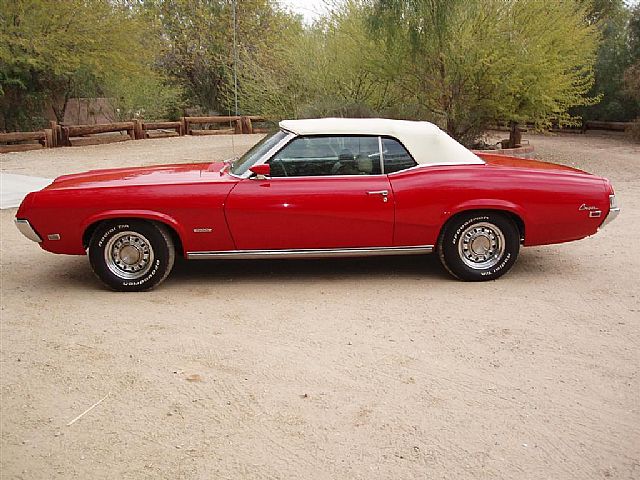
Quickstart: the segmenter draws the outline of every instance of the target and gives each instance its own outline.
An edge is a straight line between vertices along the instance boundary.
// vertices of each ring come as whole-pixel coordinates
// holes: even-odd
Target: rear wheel
[[[103,283],[114,290],[123,291],[139,291],[148,290],[160,284],[169,274],[173,266],[175,258],[175,250],[172,238],[166,227],[156,223],[132,219],[125,219],[106,222],[99,225],[94,232],[89,243],[89,258],[93,271]]]
[[[459,279],[469,281],[483,281],[496,279],[503,275],[513,266],[519,253],[520,237],[518,229],[512,220],[503,214],[495,212],[475,212],[456,216],[445,225],[438,242],[438,254],[443,265],[453,276]]]

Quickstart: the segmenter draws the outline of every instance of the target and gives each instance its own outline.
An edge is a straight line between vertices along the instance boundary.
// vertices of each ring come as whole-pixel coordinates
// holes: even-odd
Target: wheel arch
[[[83,222],[82,229],[82,242],[85,250],[88,248],[91,237],[98,226],[105,221],[133,219],[138,220],[144,220],[161,224],[167,228],[174,242],[176,253],[183,255],[185,251],[183,242],[184,234],[183,230],[179,223],[170,216],[156,212],[150,211],[134,211],[114,210],[91,216]]]
[[[457,217],[471,213],[476,213],[480,214],[486,212],[499,213],[504,215],[513,221],[518,230],[520,238],[520,243],[524,244],[526,232],[526,222],[522,209],[513,204],[509,205],[508,204],[498,205],[493,204],[490,206],[479,204],[473,204],[469,205],[462,205],[445,214],[445,218],[441,226],[438,237],[440,237],[449,223]]]

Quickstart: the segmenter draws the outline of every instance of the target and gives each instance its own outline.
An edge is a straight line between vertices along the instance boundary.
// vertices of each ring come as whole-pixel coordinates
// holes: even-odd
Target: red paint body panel
[[[133,217],[152,219],[170,225],[179,236],[185,252],[220,251],[240,249],[284,249],[435,245],[442,226],[453,215],[465,210],[494,209],[508,211],[519,217],[524,224],[525,245],[538,245],[575,240],[595,233],[609,211],[610,184],[606,180],[569,167],[486,154],[487,165],[423,166],[388,175],[380,175],[277,178],[266,180],[242,179],[220,172],[224,164],[171,165],[94,171],[60,177],[44,190],[27,195],[16,216],[28,220],[43,240],[41,247],[55,253],[84,254],[83,235],[90,225],[103,219]],[[589,218],[589,211],[579,210],[582,203],[602,210],[601,218]],[[60,233],[61,240],[49,241],[46,235]],[[212,232],[196,233],[193,229],[208,229]]]
[[[521,218],[525,225],[525,245],[537,245],[563,242],[586,237],[595,233],[609,210],[608,196],[604,180],[598,177],[573,171],[558,170],[546,171],[513,166],[503,167],[488,164],[448,167],[426,167],[409,170],[390,176],[396,204],[396,223],[394,241],[395,245],[411,245],[417,242],[435,245],[442,225],[452,216],[462,211],[487,209],[504,210],[512,213]],[[604,212],[602,218],[588,218],[588,212],[578,210],[582,203],[596,206]]]
[[[96,221],[113,218],[143,218],[160,221],[169,225],[177,232],[185,249],[205,250],[210,249],[226,250],[235,248],[224,217],[224,201],[237,181],[234,177],[214,171],[207,170],[208,164],[150,167],[89,172],[82,174],[63,176],[41,191],[30,194],[18,210],[17,218],[28,218],[33,227],[43,239],[42,248],[55,253],[84,254],[83,235],[86,228]],[[46,236],[57,232],[62,238],[57,241],[49,241]],[[212,228],[211,233],[194,233],[193,228]]]
[[[241,181],[230,194],[226,208],[227,219],[238,249],[285,249],[388,246],[392,244],[394,221],[393,197],[387,176],[294,177],[265,180],[246,179]],[[388,191],[386,203],[382,194],[368,192]]]
[[[482,158],[486,163],[495,166],[513,167],[521,169],[536,170],[561,171],[567,172],[586,173],[586,172],[572,167],[546,162],[529,159],[524,159],[516,157],[512,157],[501,155],[486,153],[482,153],[477,156]]]

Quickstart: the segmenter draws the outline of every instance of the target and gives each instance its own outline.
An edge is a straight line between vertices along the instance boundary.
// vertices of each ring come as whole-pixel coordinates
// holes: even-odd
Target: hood
[[[484,153],[476,152],[479,157],[486,162],[487,165],[501,167],[507,167],[519,169],[553,171],[566,173],[571,172],[589,175],[591,174],[575,168],[553,163],[515,157],[489,153]]]
[[[211,177],[211,172],[218,174],[225,164],[221,163],[176,164],[95,170],[74,174],[61,176],[55,179],[53,183],[44,189],[68,189],[124,186],[193,183],[201,180],[204,171],[208,173],[207,177]]]

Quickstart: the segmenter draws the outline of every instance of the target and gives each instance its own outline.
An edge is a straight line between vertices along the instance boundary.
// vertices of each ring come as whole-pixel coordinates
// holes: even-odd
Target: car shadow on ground
[[[453,280],[442,267],[436,255],[400,256],[359,258],[286,260],[186,260],[181,257],[177,257],[172,271],[161,288],[201,285],[232,282],[236,285],[262,283],[298,283],[310,281],[325,281],[353,280],[382,281],[391,278],[441,281]],[[91,291],[99,290],[108,291],[94,275],[86,257],[55,256],[51,263],[45,262],[40,266],[39,271],[30,281],[34,282],[31,287],[35,286],[44,291],[50,290],[54,291],[60,288]],[[41,283],[38,279],[48,279]]]
[[[271,280],[286,281],[290,280],[297,281],[309,279],[320,279],[329,280],[339,278],[354,278],[361,277],[386,279],[390,277],[450,278],[441,265],[436,255],[426,255],[422,256],[392,256],[384,257],[284,260],[205,260],[189,261],[182,258],[177,259],[171,277],[175,280],[184,281],[188,279],[198,280],[213,279],[241,281],[264,281],[266,277]]]
[[[267,279],[281,281],[352,279],[360,278],[369,280],[394,278],[408,278],[438,280],[455,280],[441,264],[437,254],[408,256],[388,256],[356,258],[245,260],[186,260],[181,257],[176,258],[174,268],[169,278],[180,282],[213,279],[254,282]],[[543,250],[535,248],[522,251],[509,276],[530,277],[544,277],[575,269],[579,266],[572,255],[558,254],[551,256]]]
[[[232,281],[237,285],[243,283],[250,284],[262,282],[297,283],[311,281],[322,281],[326,282],[348,280],[384,281],[390,278],[423,281],[457,281],[444,270],[436,254],[416,256],[400,256],[353,258],[288,260],[208,260],[188,261],[181,257],[176,258],[174,268],[162,288]],[[93,274],[86,257],[61,257],[60,261],[42,265],[38,278],[47,278],[53,280],[39,288],[58,288],[62,285],[66,288],[85,290],[106,289]],[[533,249],[522,254],[507,277],[524,281],[561,276],[568,270],[575,270],[578,265],[571,255],[548,256],[544,252]]]

